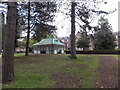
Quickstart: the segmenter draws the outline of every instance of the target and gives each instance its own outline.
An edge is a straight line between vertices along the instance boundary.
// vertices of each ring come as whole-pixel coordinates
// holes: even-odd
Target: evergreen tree
[[[26,32],[27,29],[26,50],[26,55],[29,55],[27,54],[29,50],[28,51],[29,46],[29,42],[30,34],[30,32],[32,36],[33,34],[32,38],[33,38],[38,41],[39,41],[43,38],[44,38],[48,37],[46,36],[52,34],[54,31],[55,33],[56,27],[51,24],[52,21],[53,23],[54,13],[56,10],[56,3],[54,2],[28,2],[31,4],[27,5],[29,4],[25,2],[23,3],[19,3],[18,6],[18,13],[20,18],[19,19],[19,26],[20,26],[22,27],[18,29],[22,29],[21,30]]]
[[[34,9],[33,10],[34,15],[31,16],[32,20],[30,21],[32,21],[34,26],[33,31],[34,32],[33,37],[35,40],[40,41],[42,39],[47,37],[47,35],[50,35],[54,33],[56,29],[57,28],[50,23],[53,22],[54,17],[55,15],[54,14],[56,11],[57,6],[55,2],[33,2],[32,5]]]
[[[94,42],[95,50],[114,50],[116,45],[115,40],[115,36],[113,35],[111,26],[108,21],[108,20],[103,17],[102,16],[99,20],[98,27],[97,25],[96,31],[94,37]]]

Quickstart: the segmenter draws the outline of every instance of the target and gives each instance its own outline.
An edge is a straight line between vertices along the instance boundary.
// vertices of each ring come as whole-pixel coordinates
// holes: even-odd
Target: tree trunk
[[[118,49],[120,49],[120,34],[118,32]]]
[[[84,36],[83,37],[87,38],[87,36],[86,25],[83,25]]]
[[[25,55],[28,56],[29,52],[29,44],[30,32],[30,2],[28,2],[28,27],[27,36],[26,47],[26,51]]]
[[[85,51],[85,48],[83,48],[83,51]]]
[[[3,20],[4,16],[3,13],[0,13],[0,55],[2,52],[3,40],[2,41],[3,38],[3,34],[2,36],[3,32],[4,23]]]
[[[14,76],[14,47],[15,37],[16,23],[16,13],[17,7],[16,2],[8,2],[8,8],[7,19],[7,23],[5,31],[4,43],[3,50],[2,65],[2,82],[8,82],[13,81],[15,77]]]
[[[118,20],[118,49],[120,49],[120,15],[119,17],[120,13],[120,0],[118,3],[118,10],[119,8],[118,13],[118,17],[119,15]]]
[[[76,54],[75,41],[75,2],[72,2],[71,7],[71,58],[76,58]]]

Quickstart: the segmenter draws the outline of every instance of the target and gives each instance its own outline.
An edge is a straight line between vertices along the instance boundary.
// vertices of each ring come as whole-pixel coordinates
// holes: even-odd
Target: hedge
[[[89,50],[87,51],[76,51],[76,54],[120,54],[120,50]],[[70,54],[70,51],[66,51],[65,50],[66,54]]]

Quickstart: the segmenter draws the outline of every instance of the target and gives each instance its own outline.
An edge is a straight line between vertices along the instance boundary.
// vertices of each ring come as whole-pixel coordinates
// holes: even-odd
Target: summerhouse
[[[33,49],[34,53],[39,54],[45,53],[48,54],[53,54],[64,53],[65,44],[61,42],[56,38],[48,38],[44,39],[37,43],[33,44]]]

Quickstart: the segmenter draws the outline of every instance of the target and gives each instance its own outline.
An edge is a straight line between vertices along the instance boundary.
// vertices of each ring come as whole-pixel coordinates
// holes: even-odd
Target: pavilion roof
[[[47,39],[43,39],[37,43],[33,44],[33,46],[38,45],[52,45],[50,44],[60,45],[64,46],[65,44],[61,42],[56,38],[45,38]]]

